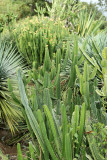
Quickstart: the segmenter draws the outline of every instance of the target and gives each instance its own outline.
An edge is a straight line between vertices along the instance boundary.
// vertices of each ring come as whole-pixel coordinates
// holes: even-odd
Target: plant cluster
[[[28,145],[25,150],[21,149],[21,144],[17,143],[17,156],[18,160],[93,160],[102,160],[106,159],[107,153],[107,74],[107,32],[105,28],[101,33],[100,28],[102,24],[102,17],[100,22],[95,20],[95,12],[93,16],[91,12],[89,15],[87,9],[81,10],[80,8],[81,4],[71,0],[61,1],[57,0],[52,2],[52,6],[50,7],[46,4],[49,17],[45,17],[45,9],[41,8],[37,3],[36,7],[37,17],[27,18],[13,25],[9,29],[10,39],[5,40],[2,38],[5,33],[4,31],[1,35],[0,48],[0,124],[10,128],[12,133],[18,132],[20,136],[15,135],[12,139],[8,141],[8,144],[14,144],[21,141],[27,139]],[[5,157],[1,152],[0,151],[0,156]]]
[[[10,26],[14,21],[16,18],[13,14],[8,13],[8,14],[5,15],[5,16],[1,14],[0,17],[0,33],[3,32],[4,28],[6,27],[10,28]]]
[[[77,38],[75,38],[73,48],[73,53],[71,59],[68,54],[68,58],[72,61],[71,68],[70,77],[64,80],[64,77],[60,68],[60,65],[64,66],[68,65],[66,60],[62,65],[61,62],[61,56],[57,55],[55,60],[51,61],[48,50],[45,54],[44,64],[39,69],[35,71],[35,63],[33,63],[33,68],[27,79],[23,74],[19,68],[18,73],[18,79],[19,89],[21,97],[21,101],[23,107],[23,113],[25,116],[29,131],[32,136],[33,140],[36,144],[34,146],[33,155],[27,155],[27,158],[35,156],[37,160],[40,156],[42,160],[43,159],[71,159],[75,158],[79,159],[83,159],[91,156],[95,159],[104,159],[106,153],[105,149],[106,133],[106,128],[103,135],[103,141],[101,145],[99,140],[96,135],[98,133],[97,128],[95,131],[95,121],[99,121],[99,122],[104,124],[104,128],[106,124],[106,114],[104,111],[103,101],[100,101],[100,105],[98,108],[98,101],[100,97],[95,90],[98,86],[98,81],[96,77],[98,70],[97,64],[94,69],[85,62],[83,70],[83,76],[80,72],[78,66],[83,64],[78,61],[78,53],[79,55]],[[87,139],[90,147],[90,153],[87,148],[85,139]],[[13,96],[14,94],[11,84],[10,85],[10,91]],[[20,149],[18,146],[18,156],[20,153]],[[66,85],[66,88],[63,89],[62,85]],[[39,151],[39,147],[41,147],[41,151]],[[102,145],[102,150],[99,150]],[[92,118],[89,117],[91,113]],[[103,54],[106,55],[105,51]],[[20,101],[18,98],[17,102]],[[21,154],[19,160],[22,156]],[[100,145],[97,145],[98,142]],[[83,60],[85,60],[85,56]]]
[[[64,23],[58,20],[56,21],[47,17],[40,18],[36,17],[34,17],[31,19],[29,18],[25,19],[25,22],[18,25],[13,31],[14,36],[15,38],[16,44],[22,56],[26,59],[29,64],[32,64],[33,61],[35,61],[37,66],[41,65],[43,62],[44,57],[46,49],[46,46],[48,46],[50,58],[52,59],[57,50],[57,49],[61,49],[62,55],[64,50],[63,43],[64,39],[69,36],[69,31],[66,27],[65,29]]]

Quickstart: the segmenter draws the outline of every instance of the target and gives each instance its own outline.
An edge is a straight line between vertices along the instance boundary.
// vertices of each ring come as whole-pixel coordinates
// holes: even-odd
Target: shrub
[[[31,10],[29,6],[25,4],[22,5],[18,7],[20,8],[17,9],[18,15],[17,19],[25,18],[26,17],[30,15],[31,15]]]
[[[107,142],[106,138],[107,140],[107,127],[105,126],[103,126],[105,125],[99,122],[98,122],[94,124],[93,123],[94,133],[95,138],[96,136],[97,142],[97,143],[100,149],[102,154],[106,155],[107,149],[106,148]]]
[[[0,34],[3,30],[4,24],[5,23],[3,15],[0,15]]]
[[[101,26],[100,27],[101,30],[106,29],[107,30],[107,21],[103,21]],[[107,32],[107,31],[106,31],[106,32]]]
[[[4,31],[5,28],[8,28],[10,30],[13,25],[14,21],[15,23],[16,18],[17,17],[13,14],[9,12],[8,14],[3,14],[5,15],[1,14],[0,17],[0,33]]]
[[[42,18],[33,17],[32,19],[28,18],[26,18],[21,24],[20,22],[16,28],[15,28],[13,32],[18,49],[22,55],[28,62],[30,64],[33,62],[31,61],[36,61],[37,66],[40,64],[42,64],[44,57],[45,53],[45,49],[46,45],[48,45],[49,53],[51,60],[53,57],[53,56],[57,49],[61,47],[61,43],[65,37],[69,36],[69,32],[67,28],[65,28],[64,24],[58,20],[54,22],[53,19],[50,19],[46,17]]]

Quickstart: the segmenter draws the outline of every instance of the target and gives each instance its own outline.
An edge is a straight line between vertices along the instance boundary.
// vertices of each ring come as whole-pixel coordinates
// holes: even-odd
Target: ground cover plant
[[[28,17],[18,22],[12,20],[10,25],[1,25],[3,29],[0,38],[0,129],[11,131],[12,137],[7,141],[5,141],[5,136],[0,141],[0,143],[4,141],[9,145],[17,145],[17,158],[5,155],[0,147],[0,159],[37,160],[104,160],[107,156],[107,37],[107,27],[102,30],[100,28],[103,23],[103,18],[101,17],[99,22],[96,18],[96,13],[92,14],[92,12],[88,13],[86,8],[79,2],[71,0],[57,0],[52,2],[51,5],[45,3],[46,8],[44,8],[38,3],[32,2],[32,9],[36,11],[36,16]]]

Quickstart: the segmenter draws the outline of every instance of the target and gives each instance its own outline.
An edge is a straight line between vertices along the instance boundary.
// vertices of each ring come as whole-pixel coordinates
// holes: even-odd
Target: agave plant
[[[96,64],[98,68],[98,72],[99,72],[101,76],[102,74],[102,68],[101,64],[102,58],[103,60],[102,53],[103,49],[107,46],[107,34],[104,32],[100,33],[98,35],[90,37],[85,38],[87,39],[82,40],[82,44],[80,41],[79,46],[81,54],[81,56],[83,55],[87,62],[93,66],[94,68]]]
[[[76,27],[76,32],[82,37],[86,37],[88,35],[96,35],[99,30],[100,25],[101,27],[102,22],[102,18],[101,16],[99,21],[95,21],[94,19],[96,14],[96,10],[92,15],[91,11],[90,14],[88,14],[87,9],[85,9],[81,11],[78,15],[78,23]]]
[[[98,90],[96,90],[98,94],[102,97],[104,98],[102,98],[106,111],[107,109],[107,47],[105,48],[104,49],[102,53],[102,57],[103,57],[101,64],[102,68],[103,80],[103,86],[101,91],[97,89]]]
[[[13,46],[6,43],[8,42],[0,41],[0,120],[1,118],[2,122],[6,122],[9,126],[12,132],[14,132],[14,129],[17,128],[18,120],[23,117],[22,116],[21,112],[19,108],[14,102],[11,97],[9,93],[8,88],[7,81],[9,77],[12,81],[12,84],[17,95],[16,75],[15,75],[17,67],[21,66],[24,70],[25,69],[25,65],[23,60],[17,51],[16,47],[11,47]]]
[[[95,36],[87,36],[84,38],[80,38],[79,36],[78,40],[78,57],[77,55],[78,59],[78,63],[75,64],[76,66],[77,64],[80,69],[81,70],[82,70],[84,62],[86,61],[90,64],[92,68],[95,67],[93,68],[97,67],[98,78],[101,79],[102,75],[103,75],[102,72],[102,67],[101,62],[103,58],[102,53],[103,49],[107,46],[107,34],[104,32],[102,32],[100,33]],[[64,79],[64,76],[67,80],[70,76],[70,69],[73,61],[72,56],[73,58],[72,54],[73,56],[72,52],[69,53],[72,55],[66,58],[68,59],[64,58],[66,59],[62,61],[62,65],[60,66],[64,66],[61,71],[63,72],[61,74]],[[71,46],[71,51],[72,49],[72,44]],[[73,43],[71,40],[71,44]],[[74,44],[75,46],[75,41]],[[76,46],[75,49],[76,48],[77,48]],[[76,53],[76,49],[75,50]],[[76,56],[75,54],[74,56]],[[67,63],[64,63],[65,62]]]

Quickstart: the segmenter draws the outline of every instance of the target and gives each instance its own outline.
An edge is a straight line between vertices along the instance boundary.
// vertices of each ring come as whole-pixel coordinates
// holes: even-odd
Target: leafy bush
[[[107,134],[107,128],[103,123],[97,122],[98,123],[94,123],[93,126],[93,132],[94,130],[93,135],[96,137],[97,143],[100,149],[102,154],[105,155],[106,155],[107,151],[106,147],[107,145],[107,140],[106,142]]]
[[[57,1],[52,1],[52,8],[50,8],[47,4],[48,13],[49,11],[49,16],[55,19],[59,18],[66,21],[66,25],[71,29],[69,30],[76,32],[82,37],[84,37],[88,35],[94,34],[94,35],[99,31],[99,27],[101,26],[102,23],[103,22],[101,21],[106,19],[102,17],[102,13],[101,13],[97,11],[97,7],[95,11],[95,6],[91,5],[89,5],[92,6],[92,9],[89,9],[89,6],[83,3],[77,3],[76,1],[72,0],[65,0],[67,1],[61,0],[55,0]],[[99,16],[100,17],[96,19],[96,16],[98,16],[98,13],[100,13]],[[100,19],[99,21],[97,20]],[[100,24],[99,22],[100,20]]]
[[[6,22],[6,17],[5,16],[1,14],[0,17],[0,33],[3,32],[3,29]]]
[[[31,14],[30,6],[28,4],[28,0],[27,1],[23,0],[3,0],[5,1],[0,1],[0,14],[6,15],[9,14],[13,14],[19,18],[20,18],[21,13],[23,13],[24,15],[23,11],[27,11],[25,13],[25,16],[23,15],[25,17],[28,12],[28,16],[30,11]],[[30,0],[29,2],[31,2]],[[29,13],[28,11],[29,9]]]
[[[7,29],[8,27],[9,31],[12,26],[16,18],[14,15],[14,14],[9,13],[4,15],[1,14],[0,17],[0,33],[4,31],[6,27]]]
[[[72,22],[74,19],[75,17],[76,19],[76,14],[78,14],[78,12],[80,9],[80,4],[79,6],[80,2],[77,6],[77,4],[75,0],[55,0],[57,1],[52,1],[52,6],[50,7],[46,2],[47,9],[50,17],[54,19],[57,19],[58,18],[62,20],[66,20],[68,19],[69,21],[69,18]]]
[[[29,6],[25,4],[23,4],[20,6],[19,7],[17,10],[18,13],[17,18],[18,20],[22,18],[24,18],[31,15],[31,10]]]
[[[107,21],[103,21],[101,26],[100,27],[101,30],[105,30],[104,29],[106,30],[107,26]],[[107,31],[106,32],[107,34]]]

